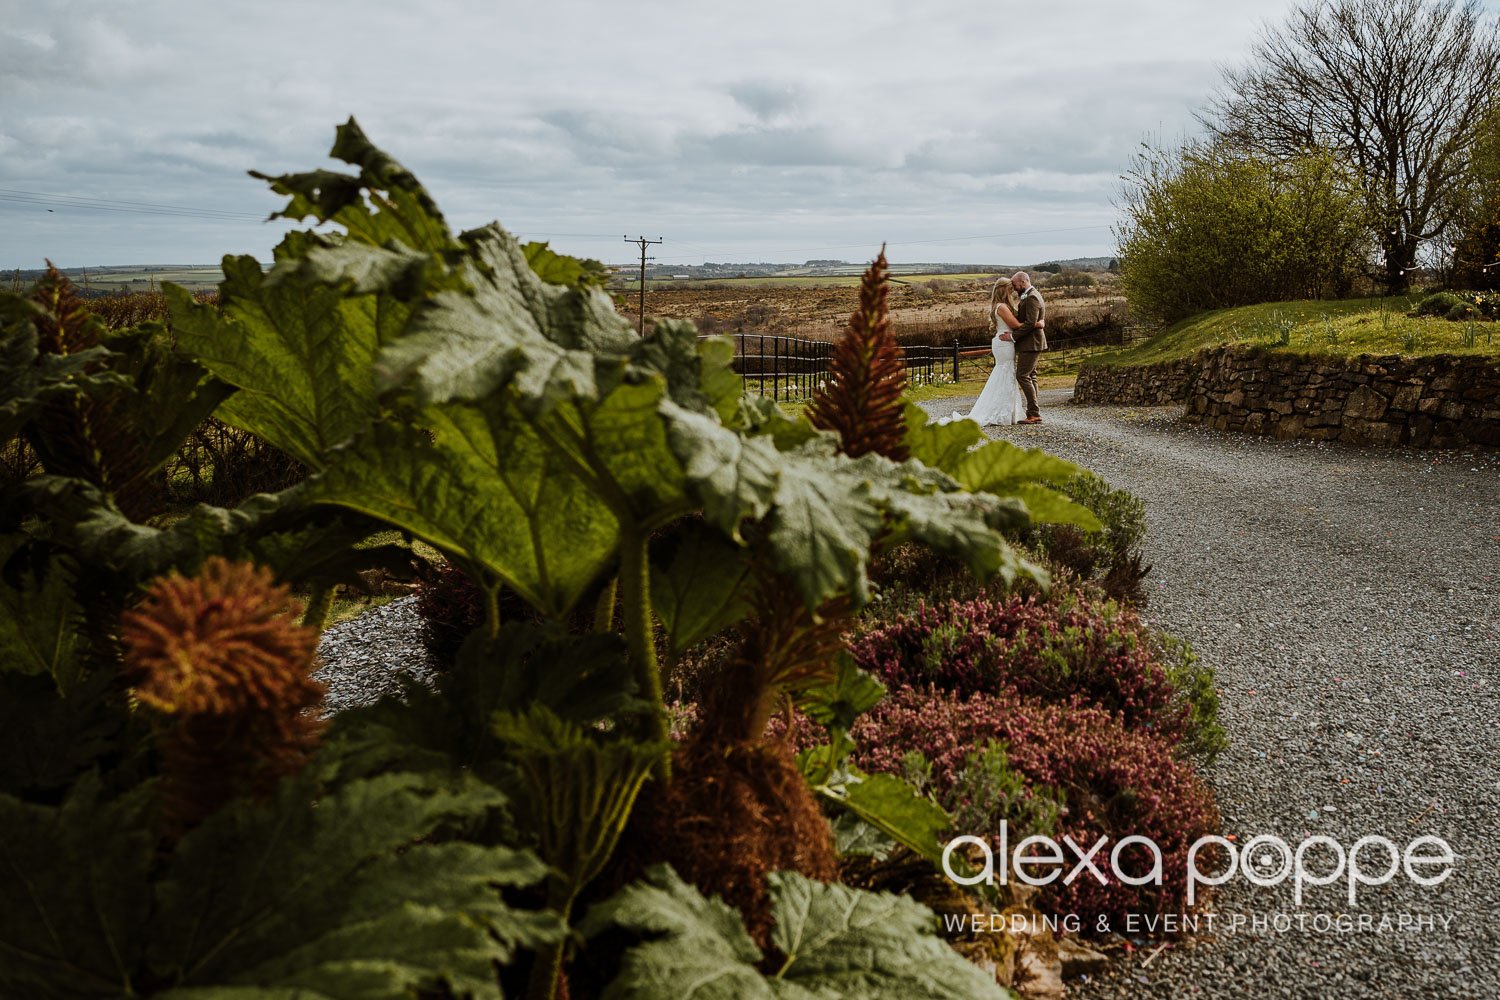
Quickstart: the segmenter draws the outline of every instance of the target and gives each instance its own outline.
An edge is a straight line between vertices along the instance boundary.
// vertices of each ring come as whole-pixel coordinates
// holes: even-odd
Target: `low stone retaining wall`
[[[1223,430],[1349,443],[1444,448],[1472,445],[1500,447],[1500,364],[1484,359],[1446,355],[1417,358],[1395,356],[1344,358],[1292,355],[1238,346],[1205,350],[1189,360],[1142,367],[1087,368],[1079,374],[1074,402],[1137,405],[1185,404],[1184,420]]]
[[[1129,367],[1086,367],[1080,372],[1075,385],[1073,402],[1083,404],[1107,404],[1155,406],[1186,402],[1193,384],[1202,369],[1197,357],[1153,365]]]

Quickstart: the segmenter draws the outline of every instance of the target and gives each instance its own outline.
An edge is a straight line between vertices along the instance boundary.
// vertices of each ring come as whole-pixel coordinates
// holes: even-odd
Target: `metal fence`
[[[739,333],[731,335],[736,349],[734,368],[741,377],[745,389],[776,400],[797,401],[809,399],[828,377],[834,346],[833,342],[770,334]],[[914,345],[902,348],[908,383],[918,385],[960,380],[966,369],[972,370],[974,362],[971,355],[977,347],[989,356],[988,344],[962,345],[956,341],[952,345],[940,347]]]

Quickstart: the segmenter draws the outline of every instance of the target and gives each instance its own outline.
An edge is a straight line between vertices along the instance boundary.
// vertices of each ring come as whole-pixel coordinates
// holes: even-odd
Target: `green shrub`
[[[1154,637],[1169,680],[1180,704],[1185,705],[1188,713],[1188,725],[1182,747],[1189,753],[1211,763],[1227,745],[1227,737],[1220,721],[1220,700],[1212,669],[1202,663],[1188,641],[1164,632],[1156,632]]]
[[[952,813],[955,833],[998,830],[1002,821],[1006,822],[1013,844],[1030,835],[1053,836],[1057,831],[1060,817],[1066,806],[1066,798],[1057,788],[1033,783],[1012,767],[1005,742],[990,739],[982,749],[968,754],[947,789],[938,795],[938,801]]]
[[[1440,316],[1450,318],[1454,311],[1463,309],[1470,304],[1454,292],[1442,291],[1431,294],[1419,302],[1413,312],[1414,316]]]
[[[1350,169],[1329,155],[1310,155],[1283,163],[1221,144],[1193,142],[1177,150],[1147,149],[1124,180],[1123,206],[1125,218],[1118,233],[1122,277],[1134,312],[1167,324],[1203,311],[1255,303],[1346,296],[1363,269],[1368,241],[1364,209],[1350,181]]]
[[[1126,490],[1113,488],[1105,479],[1091,472],[1084,471],[1056,485],[1058,490],[1091,512],[1103,526],[1103,532],[1087,532],[1070,525],[1044,525],[1029,537],[1028,542],[1050,561],[1066,568],[1081,580],[1098,582],[1109,597],[1142,606],[1147,598],[1142,582],[1151,569],[1143,561],[1140,546],[1146,531],[1145,503]]]

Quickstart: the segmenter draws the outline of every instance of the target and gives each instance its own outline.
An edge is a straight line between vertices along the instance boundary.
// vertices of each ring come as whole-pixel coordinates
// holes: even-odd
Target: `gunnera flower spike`
[[[814,426],[839,433],[844,454],[854,457],[873,452],[899,462],[907,459],[905,403],[903,397],[907,384],[903,352],[892,329],[887,303],[888,267],[884,247],[861,278],[859,306],[851,316],[847,330],[836,346],[830,362],[830,376],[808,406],[807,417]]]
[[[235,797],[268,795],[280,779],[299,770],[316,746],[321,723],[314,717],[326,688],[310,678],[318,641],[317,632],[296,622],[300,607],[286,586],[277,585],[268,569],[214,557],[190,578],[177,573],[155,580],[141,604],[122,616],[125,674],[139,703],[156,715],[157,743],[164,783],[164,831],[175,838]]]

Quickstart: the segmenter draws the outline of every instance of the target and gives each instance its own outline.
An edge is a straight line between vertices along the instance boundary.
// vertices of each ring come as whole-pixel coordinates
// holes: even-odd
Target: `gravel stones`
[[[1297,907],[1288,885],[1265,889],[1236,878],[1218,891],[1218,918],[1289,915],[1291,929],[1244,927],[1168,947],[1139,950],[1087,983],[1069,983],[1070,995],[1082,997],[1500,997],[1500,539],[1500,452],[1368,448],[1222,433],[1182,424],[1180,407],[1069,407],[1069,390],[1044,392],[1042,425],[986,428],[988,433],[1073,460],[1147,501],[1148,621],[1188,639],[1217,674],[1229,747],[1207,774],[1223,810],[1225,830],[1243,844],[1261,833],[1279,836],[1294,848],[1308,835],[1330,835],[1347,848],[1364,835],[1382,835],[1402,846],[1425,833],[1445,838],[1459,857],[1447,882],[1426,888],[1399,876],[1387,885],[1363,888],[1352,907],[1341,885],[1315,889]],[[1315,915],[1372,917],[1371,930],[1323,931],[1311,926]],[[1380,930],[1380,917],[1431,917],[1433,928]],[[925,405],[933,415],[954,409],[951,398]]]
[[[373,609],[355,618],[331,627],[324,632],[318,651],[322,666],[312,675],[329,686],[325,702],[328,714],[373,703],[388,695],[399,694],[402,689],[401,676],[406,675],[428,684],[433,682],[436,676],[431,659],[421,640],[424,625],[416,610],[416,598],[404,597]]]

